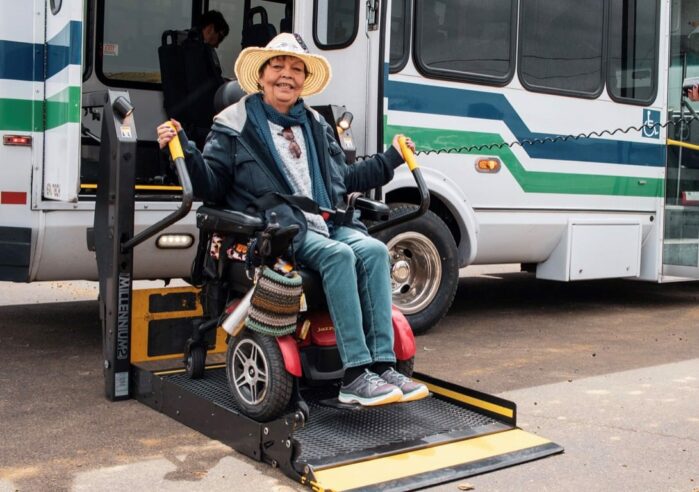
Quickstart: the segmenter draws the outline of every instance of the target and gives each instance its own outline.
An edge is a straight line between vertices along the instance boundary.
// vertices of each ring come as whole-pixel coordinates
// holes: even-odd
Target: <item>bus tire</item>
[[[458,283],[458,256],[456,244],[450,231],[443,221],[431,211],[427,211],[424,215],[405,223],[387,229],[376,234],[377,238],[387,244],[391,261],[391,274],[393,297],[393,303],[408,319],[414,334],[420,335],[425,333],[439,322],[447,313],[454,299]],[[415,204],[391,204],[391,216],[404,214],[416,209]]]

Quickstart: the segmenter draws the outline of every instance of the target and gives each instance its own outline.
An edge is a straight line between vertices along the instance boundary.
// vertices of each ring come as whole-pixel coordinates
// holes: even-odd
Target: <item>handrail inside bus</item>
[[[675,140],[671,139],[667,139],[667,145],[670,146],[676,146],[690,149],[699,151],[699,145],[689,143]]]
[[[138,184],[134,186],[136,190],[157,191],[182,191],[182,186],[178,185],[138,185]],[[96,190],[98,186],[97,184],[89,183],[82,183],[80,186],[81,189],[90,190]]]

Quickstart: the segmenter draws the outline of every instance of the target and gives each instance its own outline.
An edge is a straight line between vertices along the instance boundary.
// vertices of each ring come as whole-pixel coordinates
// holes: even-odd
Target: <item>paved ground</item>
[[[520,426],[564,445],[566,454],[433,488],[452,492],[467,483],[482,491],[559,490],[699,491],[699,284],[660,285],[615,281],[563,284],[539,281],[524,273],[500,273],[462,278],[456,302],[449,316],[428,334],[418,338],[417,370],[517,401]],[[101,347],[95,284],[63,282],[30,286],[0,283],[0,492],[19,490],[112,490],[123,487],[150,490],[240,490],[280,492],[301,489],[273,469],[250,460],[134,401],[109,403],[102,397]]]

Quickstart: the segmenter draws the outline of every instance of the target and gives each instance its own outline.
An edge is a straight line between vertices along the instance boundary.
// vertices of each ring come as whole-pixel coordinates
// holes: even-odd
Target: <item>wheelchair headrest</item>
[[[227,107],[239,101],[245,94],[236,79],[225,83],[219,87],[214,96],[214,112],[218,113]]]

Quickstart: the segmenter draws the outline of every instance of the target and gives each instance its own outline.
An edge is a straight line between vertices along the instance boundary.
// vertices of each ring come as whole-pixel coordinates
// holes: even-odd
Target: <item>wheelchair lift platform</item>
[[[94,230],[88,231],[88,244],[96,253],[99,274],[105,396],[112,401],[134,398],[202,433],[225,444],[251,458],[280,468],[285,474],[317,491],[372,490],[410,490],[506,467],[562,452],[563,447],[517,428],[515,403],[419,374],[414,376],[428,385],[432,395],[422,400],[369,408],[341,405],[337,400],[338,386],[313,387],[301,393],[309,408],[308,417],[294,406],[280,418],[260,423],[244,415],[233,400],[223,363],[209,366],[201,379],[190,380],[185,374],[182,351],[192,328],[192,320],[203,315],[196,288],[177,287],[149,290],[132,290],[134,248],[188,214],[194,197],[181,150],[173,157],[182,188],[182,204],[173,212],[134,236],[134,158],[137,139],[132,107],[127,92],[110,90],[84,96],[84,106],[103,106],[99,185],[96,198]],[[211,362],[226,349],[226,334],[219,328],[206,340]]]
[[[310,410],[307,422],[301,412],[290,409],[286,415],[270,422],[258,422],[243,415],[231,395],[223,364],[209,366],[202,379],[190,380],[182,369],[154,370],[146,363],[132,365],[132,397],[200,432],[229,446],[251,458],[277,467],[291,478],[317,491],[374,490],[411,490],[495,470],[560,453],[564,450],[556,443],[516,428],[516,405],[511,402],[416,373],[414,377],[428,385],[432,395],[422,400],[369,408],[342,404],[337,401],[337,386],[301,390]]]

